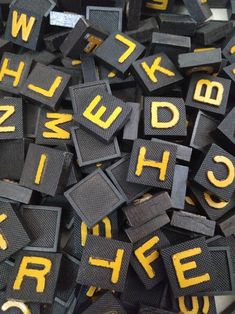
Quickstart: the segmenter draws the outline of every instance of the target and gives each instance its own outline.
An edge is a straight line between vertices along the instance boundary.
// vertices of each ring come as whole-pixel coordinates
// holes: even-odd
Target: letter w
[[[27,15],[23,13],[18,17],[18,12],[14,10],[12,16],[12,31],[11,33],[13,38],[16,38],[21,30],[22,30],[22,40],[25,42],[27,42],[32,31],[32,29],[36,21],[36,18],[34,17],[30,17],[28,23],[27,22]]]

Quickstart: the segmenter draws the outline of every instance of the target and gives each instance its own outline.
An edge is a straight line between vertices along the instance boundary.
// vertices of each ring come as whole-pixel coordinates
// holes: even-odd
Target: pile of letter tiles
[[[13,314],[226,314],[235,314],[235,0],[0,0],[0,313]],[[222,300],[226,298],[230,300],[222,309]]]

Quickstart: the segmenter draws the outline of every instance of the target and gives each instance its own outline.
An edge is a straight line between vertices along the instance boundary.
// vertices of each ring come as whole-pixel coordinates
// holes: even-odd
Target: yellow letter
[[[101,100],[103,98],[99,95],[97,95],[89,105],[85,111],[83,112],[83,116],[95,124],[104,129],[108,129],[111,125],[118,117],[121,113],[122,112],[122,108],[121,107],[117,107],[109,117],[106,121],[101,120],[102,115],[103,116],[107,109],[106,107],[102,105],[97,111],[97,112],[93,114],[92,112],[96,107]]]
[[[188,310],[185,304],[185,297],[183,296],[181,297],[179,297],[178,301],[180,312],[180,313],[185,314],[198,314],[199,312],[199,305],[198,298],[194,296],[192,298],[191,296],[192,304],[192,309],[190,310]],[[203,306],[202,313],[204,314],[208,314],[210,306],[209,300],[208,296],[204,296],[203,299],[204,304]]]
[[[36,21],[36,18],[34,17],[30,17],[30,18],[27,25],[27,15],[23,13],[19,15],[21,16],[18,19],[18,12],[14,10],[12,16],[12,29],[11,34],[13,38],[16,38],[18,35],[20,30],[22,29],[22,39],[24,42],[28,42],[29,37],[32,31],[34,25]]]
[[[178,109],[174,104],[167,102],[152,102],[151,105],[151,123],[153,128],[163,128],[161,129],[171,128],[175,126],[179,121],[180,117],[180,114]],[[166,122],[159,122],[158,117],[158,108],[167,108],[172,114],[172,118],[170,121]]]
[[[195,47],[194,52],[198,52],[211,51],[215,49],[214,47],[211,47],[207,48],[196,48]]]
[[[52,263],[50,259],[39,257],[34,257],[24,256],[22,259],[13,287],[14,290],[20,290],[22,282],[23,282],[25,276],[26,277],[35,278],[37,282],[36,288],[36,292],[41,293],[44,291],[45,287],[45,279],[46,275],[50,272],[52,265]],[[31,264],[43,266],[43,269],[37,270],[39,269],[32,268],[28,268],[29,263],[30,264]]]
[[[149,240],[137,249],[135,250],[135,254],[138,260],[145,270],[147,274],[151,279],[155,277],[155,272],[153,268],[149,265],[159,257],[159,254],[157,250],[156,250],[146,257],[144,254],[146,251],[150,250],[153,246],[159,242],[159,239],[156,235]]]
[[[209,180],[213,185],[217,187],[222,188],[226,187],[230,185],[234,182],[235,176],[235,171],[234,166],[231,160],[228,158],[224,156],[216,156],[212,159],[217,163],[223,163],[227,168],[228,172],[228,176],[223,180],[219,180],[215,178],[213,171],[209,171],[207,172],[207,176]]]
[[[162,160],[163,161],[159,162],[152,160],[148,160],[144,157],[146,157],[146,153],[147,151],[145,147],[141,147],[139,153],[137,165],[135,174],[138,176],[140,176],[141,175],[143,171],[143,167],[146,166],[155,168],[159,168],[160,170],[159,180],[162,181],[164,181],[166,176],[166,173],[170,155],[170,152],[168,151],[164,151]]]
[[[52,98],[54,96],[55,92],[60,85],[63,79],[62,77],[58,76],[54,81],[49,89],[47,90],[44,89],[39,87],[29,83],[28,88],[29,89],[46,97]]]
[[[100,291],[101,289],[102,288],[93,287],[95,286],[90,286],[86,293],[86,296],[91,298],[92,297],[93,297],[95,293]]]
[[[42,154],[40,159],[37,171],[35,178],[35,179],[34,183],[39,185],[41,181],[42,176],[44,168],[45,168],[45,163],[47,158],[45,154]]]
[[[216,106],[220,106],[222,101],[223,97],[224,88],[222,84],[218,82],[201,79],[197,83],[194,95],[194,100],[209,104]],[[216,94],[216,98],[212,98],[213,89],[217,90]],[[202,95],[202,92],[204,86],[205,88],[205,95]]]
[[[97,287],[91,286],[90,286],[86,294],[86,296],[90,297],[94,297],[93,296],[97,289]]]
[[[112,228],[110,219],[107,217],[106,217],[101,221],[104,223],[105,231],[105,237],[108,238],[112,238]],[[87,229],[88,229],[85,223],[83,221],[81,224],[81,245],[84,246],[85,246],[86,241],[87,237]],[[97,224],[92,228],[91,232],[93,235],[98,236],[100,235],[100,228],[99,224]]]
[[[153,2],[157,2],[155,3],[147,2],[145,5],[147,8],[155,10],[161,10],[163,11],[167,9],[168,5],[168,0],[152,0]]]
[[[116,72],[114,71],[112,71],[108,73],[108,78],[113,78],[117,76]]]
[[[118,40],[127,46],[128,46],[128,48],[124,54],[119,58],[118,62],[120,63],[124,63],[127,58],[133,53],[136,47],[136,44],[131,41],[123,36],[119,34],[118,34],[114,37]]]
[[[3,235],[4,234],[0,234],[0,249],[2,250],[6,250],[8,247],[7,241],[6,240]],[[1,214],[0,217],[0,223],[4,222],[7,218],[8,218],[6,214]]]
[[[2,81],[5,75],[15,78],[13,83],[13,87],[17,87],[19,84],[20,79],[25,66],[25,64],[24,62],[20,62],[17,71],[12,70],[8,69],[9,58],[5,58],[2,64],[2,66],[0,72],[0,81]]]
[[[207,273],[201,276],[189,278],[185,278],[184,273],[189,270],[191,270],[197,268],[197,265],[195,261],[182,264],[181,261],[182,260],[186,258],[201,254],[201,248],[193,248],[195,249],[191,249],[178,253],[174,254],[172,257],[173,263],[180,287],[182,288],[186,288],[192,286],[205,282],[210,281],[210,275]]]
[[[31,314],[31,312],[27,305],[22,302],[20,302],[12,300],[13,301],[8,301],[3,304],[1,308],[1,310],[5,312],[6,311],[12,308],[16,308],[20,310],[24,314]]]
[[[205,193],[203,195],[206,202],[210,207],[217,209],[221,209],[225,207],[229,204],[229,201],[227,202],[223,200],[219,200],[218,202],[214,200],[213,199],[211,195],[207,192],[203,192]]]
[[[118,249],[116,255],[116,257],[114,261],[105,260],[91,257],[90,256],[89,261],[90,265],[101,267],[109,268],[113,270],[112,273],[111,282],[114,284],[118,282],[119,278],[120,271],[123,257],[124,253],[124,250],[122,249]]]
[[[193,200],[190,196],[186,196],[185,198],[185,202],[190,205],[192,206],[196,206],[195,202]]]
[[[56,119],[45,123],[45,127],[52,130],[54,132],[43,132],[43,137],[46,138],[66,139],[70,139],[70,132],[67,131],[57,126],[60,124],[66,123],[72,121],[73,117],[71,114],[57,113],[47,113],[46,116],[46,118],[51,119]]]
[[[235,52],[235,45],[233,45],[230,49],[230,54],[234,54]]]
[[[93,52],[93,51],[103,43],[103,40],[93,35],[90,35],[90,33],[86,39],[88,41],[88,45],[84,48],[84,52],[89,53]]]
[[[10,116],[14,114],[15,110],[15,106],[11,105],[0,105],[0,111],[5,111],[5,112],[0,118],[0,125],[2,125]],[[14,132],[16,128],[14,127],[16,126],[0,126],[0,132]]]
[[[199,305],[198,298],[193,296],[192,298],[191,296],[192,304],[192,309],[190,310],[188,310],[185,304],[185,298],[186,297],[183,296],[179,297],[178,301],[180,312],[180,313],[185,314],[198,314],[199,312]]]
[[[157,83],[158,81],[155,75],[156,70],[157,71],[161,72],[161,73],[171,77],[171,76],[175,76],[175,73],[161,66],[160,67],[160,63],[162,59],[162,57],[157,57],[154,61],[151,67],[150,68],[146,62],[142,62],[141,65],[144,70],[152,82]]]
[[[76,65],[80,65],[82,63],[81,60],[77,59],[73,59],[71,62],[71,65],[75,66]]]

